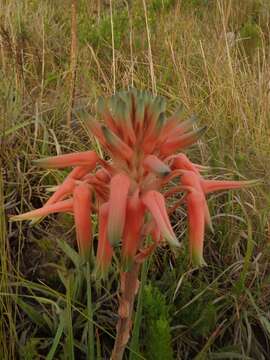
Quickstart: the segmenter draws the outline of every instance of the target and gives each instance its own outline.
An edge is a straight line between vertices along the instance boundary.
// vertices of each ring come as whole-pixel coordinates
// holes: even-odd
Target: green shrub
[[[160,292],[158,288],[153,287],[152,285],[147,285],[144,290],[143,301],[143,308],[145,332],[144,340],[145,344],[145,353],[146,359],[165,360],[163,359],[169,360],[173,359],[173,352],[171,342],[172,342],[170,330],[169,307],[166,303],[165,296]]]

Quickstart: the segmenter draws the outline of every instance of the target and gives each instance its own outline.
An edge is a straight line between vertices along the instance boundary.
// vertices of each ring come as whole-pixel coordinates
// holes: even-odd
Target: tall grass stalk
[[[89,260],[86,265],[86,272],[85,276],[87,287],[87,305],[88,325],[88,333],[87,340],[88,338],[87,345],[87,358],[90,360],[95,360],[95,340],[93,322],[93,312],[92,299],[91,280],[90,265]]]
[[[143,296],[143,290],[146,283],[147,275],[151,260],[146,260],[143,264],[142,266],[140,280],[140,288],[138,293],[136,309],[134,320],[134,326],[133,326],[131,339],[129,347],[130,348],[129,359],[130,360],[137,360],[141,358],[135,353],[140,353],[140,343],[139,341],[141,325],[142,318]]]

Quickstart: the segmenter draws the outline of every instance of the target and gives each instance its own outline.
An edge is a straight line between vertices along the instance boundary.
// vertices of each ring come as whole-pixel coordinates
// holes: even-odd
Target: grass
[[[168,0],[134,1],[128,4],[124,1],[99,2],[78,1],[78,55],[71,127],[65,126],[70,103],[70,76],[71,7],[69,2],[14,0],[0,3],[0,162],[0,255],[1,259],[0,298],[0,345],[3,359],[84,359],[95,349],[98,358],[108,358],[112,348],[116,321],[118,272],[115,265],[106,281],[97,284],[93,272],[90,283],[85,281],[84,272],[74,251],[74,234],[73,221],[70,217],[53,216],[32,227],[27,223],[9,223],[8,216],[41,206],[48,196],[46,188],[61,181],[64,173],[57,171],[42,171],[32,166],[32,160],[43,156],[77,150],[85,150],[96,145],[88,136],[80,120],[81,110],[86,108],[93,114],[98,96],[112,94],[116,89],[125,88],[131,84],[139,88],[150,89],[167,98],[169,110],[181,102],[184,106],[186,115],[197,114],[200,125],[207,125],[208,130],[199,144],[188,151],[191,158],[211,167],[211,176],[224,174],[230,178],[262,178],[262,184],[254,189],[215,195],[209,199],[215,233],[207,234],[205,252],[208,267],[201,270],[191,269],[187,257],[185,210],[179,208],[171,219],[182,243],[182,251],[177,259],[166,249],[157,250],[148,273],[148,284],[159,289],[168,306],[171,342],[175,359],[268,359],[270,354],[269,273],[270,198],[269,194],[270,176],[269,159],[270,147],[269,28],[270,6],[267,0],[212,1],[208,0]],[[145,358],[154,344],[146,344],[143,325],[140,334],[140,352],[136,358]],[[92,348],[89,336],[93,332],[97,338]]]

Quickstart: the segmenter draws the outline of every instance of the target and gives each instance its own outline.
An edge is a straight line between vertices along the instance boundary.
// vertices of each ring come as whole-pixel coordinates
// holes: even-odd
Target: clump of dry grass
[[[170,254],[162,260],[159,256],[152,260],[151,281],[161,289],[172,306],[172,334],[175,358],[189,359],[197,355],[197,359],[240,356],[244,358],[268,358],[270,353],[269,312],[269,220],[270,198],[268,194],[270,173],[268,164],[270,125],[269,33],[268,23],[270,10],[268,1],[244,0],[237,2],[213,1],[134,1],[130,7],[124,2],[111,2],[98,1],[96,7],[85,0],[78,1],[78,60],[74,109],[77,116],[69,129],[66,125],[66,112],[69,107],[70,88],[66,80],[70,62],[70,2],[30,1],[12,1],[0,4],[0,41],[1,175],[0,179],[1,309],[0,347],[3,351],[3,359],[13,359],[20,352],[32,354],[33,358],[45,356],[54,345],[56,353],[67,353],[72,346],[78,356],[87,353],[84,326],[86,321],[84,298],[73,296],[66,279],[60,282],[57,271],[61,273],[62,278],[71,279],[76,271],[65,249],[55,245],[54,238],[59,236],[59,229],[66,222],[65,236],[72,240],[74,234],[70,228],[70,219],[52,218],[53,230],[48,231],[46,222],[31,227],[27,224],[9,224],[7,216],[33,208],[44,202],[42,186],[55,185],[62,175],[56,171],[39,172],[31,165],[31,160],[38,157],[89,148],[89,139],[80,122],[81,110],[86,108],[92,113],[98,95],[111,94],[116,89],[133,84],[139,88],[150,88],[167,97],[169,103],[182,102],[188,114],[197,113],[200,123],[209,127],[198,148],[191,149],[190,154],[193,159],[199,158],[212,166],[211,172],[218,175],[221,168],[225,169],[230,177],[235,174],[248,178],[262,178],[262,185],[252,192],[247,191],[242,195],[220,195],[212,201],[217,215],[213,220],[216,234],[207,237],[206,257],[210,266],[199,274],[192,272],[185,260],[185,244],[181,257],[175,261]],[[94,319],[100,358],[106,357],[112,343],[111,336],[116,319],[114,313],[116,301],[101,287],[94,295]],[[241,36],[246,23],[253,24],[259,31],[260,41],[247,44]],[[185,215],[179,212],[174,215],[175,226],[184,245],[185,236],[181,222]],[[44,273],[36,272],[36,268],[48,268],[58,268],[48,276]],[[27,261],[43,251],[42,264]],[[115,290],[114,276],[105,285]],[[133,37],[129,37],[128,30],[131,26]],[[70,314],[73,310],[73,333]],[[65,328],[64,319],[70,325]],[[112,27],[114,32],[112,45]]]

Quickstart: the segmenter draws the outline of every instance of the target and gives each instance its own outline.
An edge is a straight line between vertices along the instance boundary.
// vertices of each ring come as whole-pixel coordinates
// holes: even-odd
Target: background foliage
[[[167,98],[169,111],[179,103],[183,103],[187,115],[198,114],[199,124],[208,126],[208,132],[196,147],[189,150],[191,158],[211,167],[210,174],[218,176],[225,173],[228,177],[261,178],[263,184],[255,189],[216,195],[209,200],[215,232],[206,236],[205,257],[209,266],[199,271],[191,269],[188,260],[184,208],[177,210],[172,219],[175,230],[182,243],[182,251],[177,259],[166,249],[160,249],[150,261],[146,287],[141,296],[142,308],[139,344],[132,355],[139,359],[158,359],[163,352],[162,359],[268,359],[270,354],[269,271],[269,219],[270,199],[269,195],[270,113],[269,32],[270,5],[268,0],[150,0],[145,13],[142,0],[112,2],[112,17],[109,1],[78,0],[78,42],[79,50],[73,120],[70,128],[66,127],[66,114],[69,104],[70,36],[70,1],[2,0],[0,6],[0,154],[1,163],[0,184],[0,252],[1,261],[0,296],[0,346],[3,359],[85,359],[91,346],[95,346],[97,359],[108,359],[112,346],[116,320],[118,275],[116,265],[105,282],[96,281],[93,271],[90,280],[75,251],[73,219],[62,215],[53,216],[34,226],[24,223],[8,223],[8,216],[40,206],[48,198],[47,187],[61,181],[63,173],[57,170],[41,171],[32,166],[32,160],[43,156],[88,149],[97,146],[88,136],[81,122],[81,109],[87,108],[94,113],[98,95],[111,95],[115,89],[125,88],[131,84],[139,88],[150,89]],[[89,340],[89,320],[93,317],[95,337]],[[93,297],[92,310],[86,305],[90,289]]]

